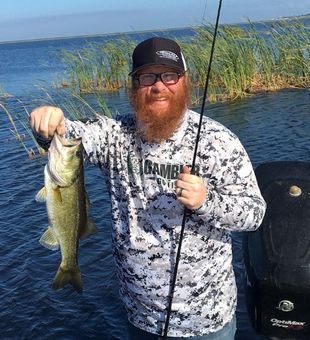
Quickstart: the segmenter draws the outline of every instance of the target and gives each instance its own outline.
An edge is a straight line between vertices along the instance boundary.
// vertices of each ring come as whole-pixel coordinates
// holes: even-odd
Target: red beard
[[[149,95],[142,94],[137,90],[133,90],[132,96],[131,100],[135,111],[135,115],[137,122],[138,131],[142,138],[149,142],[159,143],[169,139],[180,125],[185,112],[188,106],[190,97],[187,85],[185,81],[184,84],[178,91],[173,94],[169,92],[161,93],[152,93]],[[163,109],[158,109],[152,108],[152,104],[159,98],[170,100],[168,106]]]

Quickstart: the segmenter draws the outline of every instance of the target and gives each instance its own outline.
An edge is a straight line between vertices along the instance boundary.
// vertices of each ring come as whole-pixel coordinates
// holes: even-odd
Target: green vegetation
[[[70,77],[70,81],[74,88],[81,93],[92,93],[104,90],[108,91],[117,90],[124,86],[128,86],[128,67],[130,60],[132,51],[134,47],[134,42],[128,41],[125,37],[122,39],[118,39],[112,42],[108,42],[103,45],[92,44],[87,47],[75,53],[67,51],[63,51],[61,55],[63,62],[67,65]]]
[[[78,120],[79,119],[93,118],[97,115],[104,115],[111,117],[112,113],[108,107],[101,93],[96,93],[96,95],[91,97],[92,100],[86,99],[82,96],[73,92],[62,97],[62,103],[59,105],[45,89],[41,87],[42,97],[32,102],[31,106],[35,107],[44,105],[59,106],[64,110],[70,119]],[[10,112],[4,100],[0,102],[0,114],[4,113],[7,117],[11,127],[10,130],[13,136],[13,139],[17,141],[27,153],[30,160],[39,154],[42,158],[46,154],[45,150],[40,147],[35,138],[29,126],[29,112],[26,106],[21,100],[17,99],[22,109],[17,112]]]
[[[247,29],[235,26],[220,26],[213,63],[208,97],[211,102],[241,98],[247,95],[261,91],[272,91],[289,87],[305,88],[310,86],[310,31],[298,20],[284,20],[266,24],[263,31],[257,29],[250,21]],[[131,56],[135,43],[125,38],[99,45],[92,45],[77,52],[62,52],[63,60],[66,64],[70,74],[70,87],[79,94],[115,90],[130,87],[130,80],[128,74],[130,68]],[[180,41],[190,72],[191,81],[195,95],[194,102],[198,102],[200,90],[204,85],[214,28],[211,24],[195,28],[196,34],[190,41]]]
[[[24,149],[28,155],[30,159],[34,157],[35,153],[33,149],[32,148],[28,148],[24,142],[24,134],[20,134],[15,122],[15,121],[12,115],[8,110],[5,105],[3,105],[0,101],[0,109],[2,109],[7,116],[11,124],[11,128],[10,130],[17,142],[19,142]],[[29,128],[26,124],[24,120],[19,117],[17,118],[16,118],[21,124],[26,131],[33,140],[33,141],[37,147],[40,154],[43,154],[43,149],[39,147],[39,146]]]
[[[310,88],[310,31],[300,21],[284,20],[283,21],[269,22],[257,29],[257,24],[249,23],[246,29],[239,26],[220,26],[217,39],[208,92],[208,102],[214,102],[241,98],[262,91],[274,91],[286,88]],[[87,47],[76,52],[63,51],[61,55],[69,74],[69,79],[61,82],[58,86],[67,88],[61,98],[61,106],[71,119],[77,119],[93,117],[97,114],[112,115],[105,102],[104,95],[108,91],[115,91],[129,88],[131,83],[128,73],[131,67],[131,55],[136,44],[125,36],[121,39],[113,40],[102,45],[92,44]],[[205,25],[195,28],[196,35],[190,40],[178,40],[183,50],[188,67],[193,89],[193,105],[198,105],[201,99],[205,81],[214,29],[213,25]],[[39,146],[29,128],[28,119],[29,113],[21,101],[24,113],[10,113],[4,102],[11,97],[0,87],[0,109],[8,118],[13,136],[22,145],[31,159],[37,153],[44,156],[44,151]],[[45,105],[58,105],[48,92],[41,88],[44,94],[34,106]],[[36,153],[23,138],[28,134],[37,149]]]

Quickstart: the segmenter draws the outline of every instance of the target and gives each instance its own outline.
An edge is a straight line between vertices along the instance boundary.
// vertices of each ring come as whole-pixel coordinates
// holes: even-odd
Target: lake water
[[[91,214],[99,232],[80,244],[80,264],[84,288],[84,295],[77,295],[70,286],[56,292],[52,290],[51,284],[60,259],[60,252],[52,252],[42,247],[38,241],[47,226],[47,218],[44,205],[35,202],[34,197],[43,184],[43,168],[46,160],[39,157],[29,160],[24,149],[14,140],[8,118],[1,109],[0,114],[0,173],[1,177],[0,198],[0,325],[1,339],[127,339],[128,329],[125,311],[118,295],[118,283],[111,253],[110,216],[110,206],[108,194],[101,174],[97,168],[86,166],[86,183],[92,206]],[[280,160],[295,160],[310,161],[310,89],[298,90],[291,89],[273,93],[266,93],[229,103],[207,105],[206,114],[223,123],[239,136],[255,166],[265,162]],[[38,105],[45,96],[40,87],[44,86],[51,95],[56,94],[50,84],[56,77],[65,77],[65,70],[58,58],[59,49],[64,48],[72,49],[84,46],[85,38],[51,41],[0,45],[0,84],[5,91],[14,96],[0,101],[12,112],[26,115],[23,105],[29,110]],[[251,340],[260,339],[255,333],[249,323],[246,312],[242,284],[244,274],[243,269],[241,234],[234,234],[234,263],[239,290],[237,315],[238,325],[237,340]],[[120,112],[129,111],[126,93],[120,92],[107,96],[109,107]],[[28,138],[24,142],[31,147],[32,141]],[[61,94],[57,93],[57,101],[61,103]]]

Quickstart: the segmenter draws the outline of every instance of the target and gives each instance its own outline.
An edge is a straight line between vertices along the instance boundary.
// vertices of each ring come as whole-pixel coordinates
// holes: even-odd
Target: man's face
[[[169,85],[165,84],[159,79],[152,85],[148,86],[141,86],[135,79],[133,82],[132,105],[133,104],[140,134],[149,142],[160,142],[169,138],[178,127],[181,122],[189,101],[189,97],[187,84],[187,80],[185,76],[181,76],[176,84]],[[150,66],[142,69],[137,74],[153,73],[158,74],[165,72],[176,72],[176,70],[165,66]]]

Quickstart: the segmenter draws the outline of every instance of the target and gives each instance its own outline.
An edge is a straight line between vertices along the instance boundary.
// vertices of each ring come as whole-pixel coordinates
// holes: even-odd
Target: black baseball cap
[[[154,37],[143,41],[137,45],[133,52],[132,59],[132,72],[128,75],[133,75],[139,70],[146,66],[159,65],[168,66],[174,68],[180,72],[186,72],[186,66],[184,58],[179,45],[173,40],[165,38],[159,37]]]

